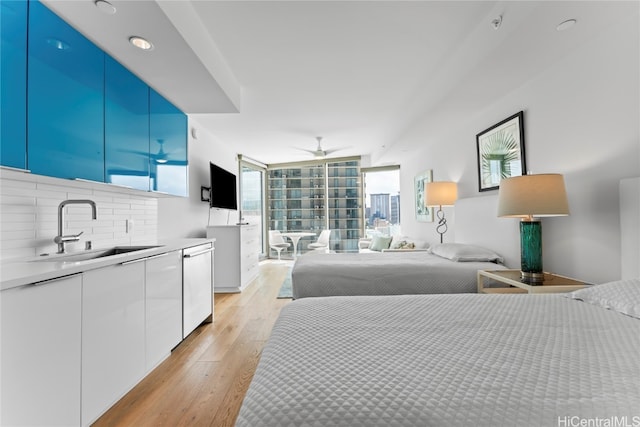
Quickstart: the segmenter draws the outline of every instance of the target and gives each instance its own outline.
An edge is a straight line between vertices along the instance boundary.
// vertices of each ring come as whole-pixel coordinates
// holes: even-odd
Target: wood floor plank
[[[262,350],[281,309],[292,300],[276,298],[290,265],[262,262],[259,277],[240,294],[216,294],[214,298],[214,323],[200,325],[190,336],[174,349],[170,356],[94,423],[96,427],[107,426],[233,426],[242,402],[258,363]]]

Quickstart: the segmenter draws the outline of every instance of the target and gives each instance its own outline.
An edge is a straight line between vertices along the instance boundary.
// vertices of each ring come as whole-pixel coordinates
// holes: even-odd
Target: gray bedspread
[[[625,420],[630,425],[640,425],[640,320],[558,295],[432,295],[311,298],[294,301],[284,308],[264,349],[258,367],[240,411],[237,426],[536,426],[569,426],[586,419]]]
[[[296,261],[292,270],[292,286],[294,299],[323,296],[388,295],[455,293],[477,293],[477,269],[505,269],[502,265],[489,262],[455,262],[423,251],[407,252],[320,254],[300,256]]]

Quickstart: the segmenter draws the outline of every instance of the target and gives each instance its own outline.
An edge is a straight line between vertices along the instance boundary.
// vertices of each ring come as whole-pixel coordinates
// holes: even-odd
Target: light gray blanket
[[[292,286],[294,299],[323,296],[388,295],[455,293],[477,293],[477,270],[484,269],[494,270],[505,269],[502,265],[490,262],[455,262],[423,251],[408,252],[319,254],[305,255],[297,259],[292,270]]]
[[[583,419],[623,419],[630,424],[640,422],[640,320],[558,295],[466,295],[432,295],[311,298],[294,301],[284,308],[263,353],[238,417],[236,426],[411,426],[568,426]]]

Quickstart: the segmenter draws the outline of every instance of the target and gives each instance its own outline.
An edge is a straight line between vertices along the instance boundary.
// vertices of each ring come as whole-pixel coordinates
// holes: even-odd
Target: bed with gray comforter
[[[631,425],[640,424],[640,319],[600,306],[559,295],[465,295],[415,295],[308,298],[294,301],[283,309],[265,348],[237,420],[237,426],[557,426],[585,419],[623,419]],[[640,284],[639,280],[636,294],[635,301],[640,301]]]
[[[501,264],[490,262],[457,262],[423,251],[404,251],[402,252],[322,254],[305,255],[297,259],[292,270],[292,290],[294,299],[309,297],[333,296],[382,295],[458,293],[477,293],[477,270],[484,269],[494,270],[506,268]]]

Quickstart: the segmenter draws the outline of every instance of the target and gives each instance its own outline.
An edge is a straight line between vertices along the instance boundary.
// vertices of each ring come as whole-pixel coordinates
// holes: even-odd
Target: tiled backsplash
[[[68,252],[84,250],[86,241],[91,241],[94,248],[98,248],[119,245],[152,244],[157,241],[158,205],[156,197],[140,192],[105,184],[59,179],[0,169],[0,259],[19,258],[57,252],[57,244],[52,241],[58,233],[58,206],[65,199],[91,199],[97,204],[97,220],[91,220],[91,206],[83,204],[72,204],[65,207],[63,229],[65,235],[82,233],[79,242],[67,243]]]

